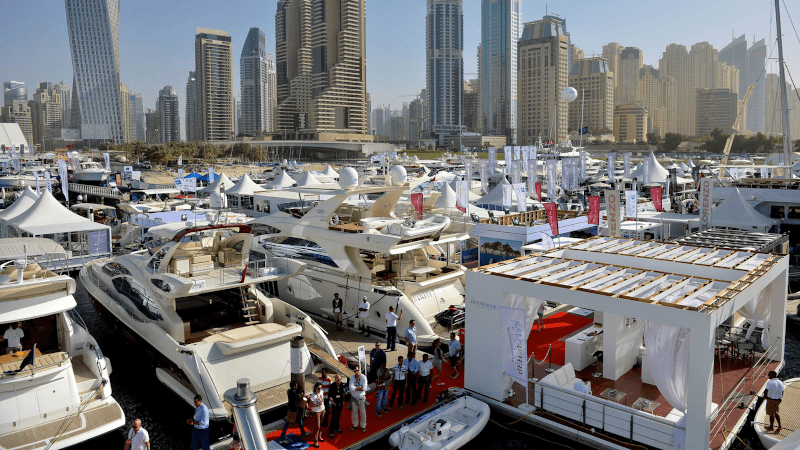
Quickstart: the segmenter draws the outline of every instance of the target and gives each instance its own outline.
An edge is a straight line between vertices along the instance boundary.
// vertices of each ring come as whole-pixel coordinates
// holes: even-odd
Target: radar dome
[[[359,183],[358,180],[358,174],[354,168],[348,167],[342,169],[339,175],[339,185],[341,189],[347,190],[357,188]]]
[[[398,165],[394,165],[390,170],[390,175],[393,185],[401,185],[407,182],[407,172],[404,166]]]
[[[564,101],[569,103],[574,101],[578,98],[577,97],[578,94],[576,89],[572,87],[567,87],[561,92],[561,96]]]

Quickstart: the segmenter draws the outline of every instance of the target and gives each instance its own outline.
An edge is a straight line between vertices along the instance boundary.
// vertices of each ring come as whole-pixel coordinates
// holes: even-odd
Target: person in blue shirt
[[[416,351],[418,346],[415,322],[413,319],[409,321],[409,325],[405,331],[404,336],[408,350],[408,352],[412,352]]]
[[[190,448],[192,450],[197,450],[201,448],[204,450],[210,450],[209,435],[209,412],[207,406],[203,404],[201,395],[196,395],[194,398],[194,403],[196,407],[194,417],[186,420],[186,424],[193,425],[193,429]]]
[[[418,387],[419,368],[419,363],[415,358],[415,352],[408,352],[406,361],[404,362],[407,372],[407,376],[406,387],[407,391],[405,400],[407,404],[410,400],[412,407],[418,399],[419,392]]]

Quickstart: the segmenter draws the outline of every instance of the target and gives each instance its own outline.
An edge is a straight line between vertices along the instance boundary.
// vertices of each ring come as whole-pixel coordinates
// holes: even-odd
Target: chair
[[[471,217],[472,221],[476,223],[480,222],[480,219],[478,215],[474,213],[471,213]]]
[[[602,376],[602,372],[601,367],[602,369],[603,355],[603,351],[596,351],[593,355],[596,361],[592,364],[596,366],[597,366],[597,372],[591,375],[596,378],[598,378]]]

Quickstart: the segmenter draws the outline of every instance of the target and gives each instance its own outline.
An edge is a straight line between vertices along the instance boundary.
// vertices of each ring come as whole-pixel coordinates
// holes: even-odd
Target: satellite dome
[[[561,96],[564,101],[569,103],[574,101],[578,98],[577,97],[578,94],[576,89],[572,87],[567,87],[561,92]]]
[[[341,189],[349,190],[358,187],[358,174],[354,168],[348,167],[342,169],[339,175],[339,185]]]
[[[407,182],[407,172],[404,166],[399,165],[395,165],[389,171],[393,186],[394,185],[399,185],[403,184]]]

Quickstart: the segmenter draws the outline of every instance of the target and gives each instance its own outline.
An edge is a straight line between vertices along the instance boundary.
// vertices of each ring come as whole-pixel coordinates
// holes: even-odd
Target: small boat
[[[489,405],[472,397],[463,396],[450,403],[444,405],[418,418],[413,422],[402,427],[390,435],[389,442],[392,447],[402,450],[454,450],[460,448],[473,439],[481,432],[489,420],[490,412]]]
[[[761,443],[766,449],[775,448],[781,442],[788,439],[796,428],[797,419],[800,415],[797,409],[797,400],[800,399],[800,378],[795,378],[784,381],[785,385],[781,411],[779,413],[782,419],[783,430],[779,433],[772,431],[767,431],[764,429],[769,423],[769,418],[766,414],[766,400],[763,401],[756,412],[753,423],[753,427]],[[799,439],[796,435],[792,439]],[[799,448],[791,446],[787,448]]]
[[[73,172],[73,181],[77,183],[91,183],[98,184],[107,182],[110,172],[98,163],[91,161],[81,162],[78,167]]]
[[[449,226],[451,222],[450,218],[438,215],[414,222],[409,225],[394,223],[381,230],[382,234],[399,236],[403,239],[415,239],[434,235],[438,232],[445,230]]]

